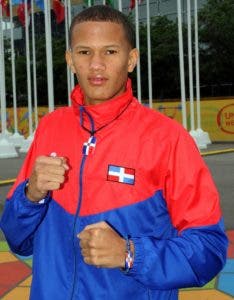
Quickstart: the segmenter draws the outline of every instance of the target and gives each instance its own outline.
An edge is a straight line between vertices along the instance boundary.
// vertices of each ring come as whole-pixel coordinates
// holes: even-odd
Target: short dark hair
[[[102,22],[111,22],[119,24],[121,24],[123,27],[127,40],[132,48],[135,48],[135,32],[133,27],[131,23],[128,19],[127,16],[122,13],[121,12],[106,5],[96,5],[91,7],[90,7],[77,14],[72,20],[69,32],[69,44],[71,47],[72,39],[72,33],[75,25],[79,24],[79,23],[91,21]]]

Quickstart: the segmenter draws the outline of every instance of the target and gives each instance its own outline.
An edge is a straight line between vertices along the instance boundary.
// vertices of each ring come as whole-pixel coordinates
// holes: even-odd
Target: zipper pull
[[[88,155],[93,154],[96,146],[96,137],[94,136],[90,136],[89,140],[83,144],[83,147],[82,152],[84,155]]]

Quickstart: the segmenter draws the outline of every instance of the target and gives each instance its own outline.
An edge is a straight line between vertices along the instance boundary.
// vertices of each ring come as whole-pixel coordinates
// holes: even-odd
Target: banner
[[[18,128],[18,132],[23,135],[27,138],[29,134],[28,112],[28,108],[26,107],[20,107],[22,108],[17,108]],[[7,130],[10,132],[14,133],[14,117],[13,108],[6,108],[7,116]],[[48,107],[38,107],[38,119],[39,119],[45,115],[47,112],[48,114]],[[34,121],[34,113],[32,116],[32,117]],[[0,132],[1,130],[1,123],[0,125]],[[33,128],[35,128],[35,126],[33,123]]]
[[[201,100],[201,125],[203,130],[209,133],[210,138],[212,142],[234,142],[234,99],[226,99],[222,100]],[[163,102],[153,103],[153,107],[157,110],[182,124],[182,110],[180,100],[175,102]],[[26,137],[28,136],[28,113],[27,108],[18,108],[17,112],[18,114],[18,131]],[[7,108],[7,128],[9,132],[14,132],[14,127],[13,108]],[[38,107],[38,115],[39,119],[48,113],[48,107]],[[186,106],[187,114],[187,122],[188,130],[190,130],[190,110],[189,103],[187,100],[187,108]],[[196,124],[196,101],[194,102],[195,112],[195,126]],[[1,124],[0,127],[1,130]]]
[[[225,142],[234,142],[234,99],[225,99],[223,100],[203,100],[200,102],[201,108],[201,126],[204,131],[209,133],[210,138],[212,142],[224,141]],[[153,105],[154,109],[156,109],[169,117],[176,120],[182,124],[182,111],[181,104],[178,100],[178,102],[168,102],[154,103]],[[187,122],[188,130],[190,130],[190,108],[188,100],[186,103],[187,118]],[[194,102],[195,114],[195,130],[196,128],[196,101]]]

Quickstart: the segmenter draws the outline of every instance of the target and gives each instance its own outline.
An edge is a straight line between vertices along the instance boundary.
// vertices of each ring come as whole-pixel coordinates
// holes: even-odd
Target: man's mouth
[[[107,78],[100,76],[91,76],[88,78],[88,82],[89,81],[91,85],[98,86],[100,86],[104,84],[107,80]]]

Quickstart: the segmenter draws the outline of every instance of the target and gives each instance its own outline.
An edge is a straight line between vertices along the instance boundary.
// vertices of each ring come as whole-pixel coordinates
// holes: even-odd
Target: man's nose
[[[105,64],[105,60],[103,56],[101,55],[102,54],[96,53],[92,55],[90,63],[90,69],[95,70],[105,70],[106,66]]]

